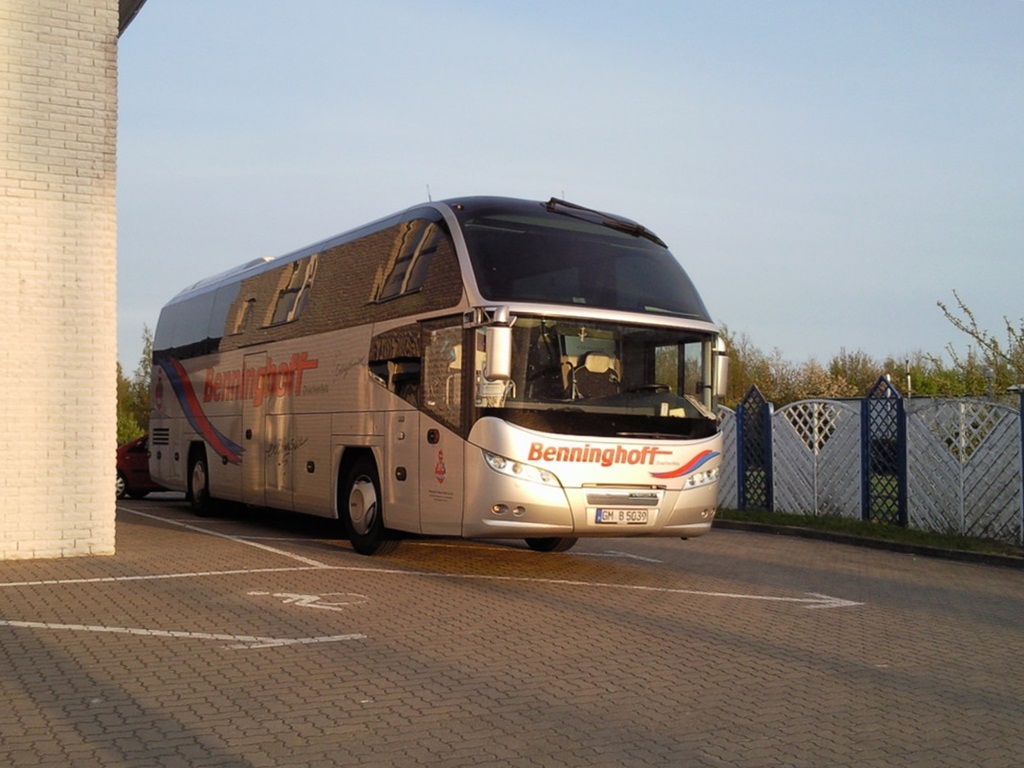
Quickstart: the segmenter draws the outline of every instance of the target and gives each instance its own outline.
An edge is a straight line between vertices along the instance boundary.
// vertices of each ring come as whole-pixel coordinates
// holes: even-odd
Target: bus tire
[[[563,552],[572,548],[578,542],[578,537],[541,537],[537,538],[526,538],[525,540],[528,546],[532,549],[539,552]]]
[[[395,550],[400,542],[395,534],[384,527],[379,474],[373,457],[364,454],[358,457],[348,468],[340,487],[338,502],[338,513],[342,518],[344,530],[354,550],[361,555],[385,555]]]
[[[188,495],[193,513],[199,516],[208,516],[212,514],[209,487],[209,470],[204,446],[196,446],[191,449],[189,456],[188,479]]]

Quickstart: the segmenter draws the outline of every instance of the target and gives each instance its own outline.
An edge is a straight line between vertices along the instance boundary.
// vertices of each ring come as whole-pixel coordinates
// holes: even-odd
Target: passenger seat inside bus
[[[572,372],[572,399],[603,397],[618,394],[619,390],[620,378],[617,370],[617,361],[605,354],[594,352],[590,352],[582,354]]]

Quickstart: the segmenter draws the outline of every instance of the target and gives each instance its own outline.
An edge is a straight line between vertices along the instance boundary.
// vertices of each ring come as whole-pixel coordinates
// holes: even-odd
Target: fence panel
[[[723,453],[718,488],[718,507],[729,508],[739,508],[738,497],[736,455],[737,426],[736,413],[731,409],[724,407],[720,407],[718,412],[721,419],[721,426],[723,434]]]
[[[1024,543],[1022,528],[1021,421],[1017,409],[996,403],[970,400],[936,400],[932,401],[912,401],[908,407],[908,488],[910,523],[915,528]]]
[[[861,518],[860,434],[860,403],[848,401],[808,400],[787,405],[776,412],[772,446],[775,483],[774,496],[775,508],[781,511],[800,514]]]

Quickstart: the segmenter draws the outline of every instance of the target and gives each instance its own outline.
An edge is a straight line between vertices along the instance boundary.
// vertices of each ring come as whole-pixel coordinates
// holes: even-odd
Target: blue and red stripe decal
[[[675,479],[697,471],[702,466],[712,459],[720,455],[718,451],[706,450],[699,453],[691,460],[679,468],[665,472],[651,473],[651,477],[662,479]]]
[[[242,453],[244,449],[214,427],[204,412],[185,369],[177,359],[165,359],[158,362],[166,374],[186,418],[195,431],[200,434],[216,453],[231,463],[240,465]]]

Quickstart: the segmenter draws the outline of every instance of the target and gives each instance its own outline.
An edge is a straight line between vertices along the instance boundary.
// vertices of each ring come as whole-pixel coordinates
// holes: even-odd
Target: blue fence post
[[[745,417],[746,405],[745,398],[738,403],[736,410],[736,426],[735,449],[737,473],[736,477],[737,507],[742,510],[746,509],[745,486],[744,478],[746,474],[746,463],[744,455],[744,446],[746,438]]]
[[[754,384],[737,407],[737,475],[738,505],[740,509],[760,509],[770,511],[774,509],[773,490],[773,464],[771,432],[772,428],[772,408]]]
[[[874,384],[863,401],[861,415],[862,519],[886,524],[895,523],[905,528],[908,524],[907,479],[907,447],[906,414],[902,396],[886,377],[882,376]]]

